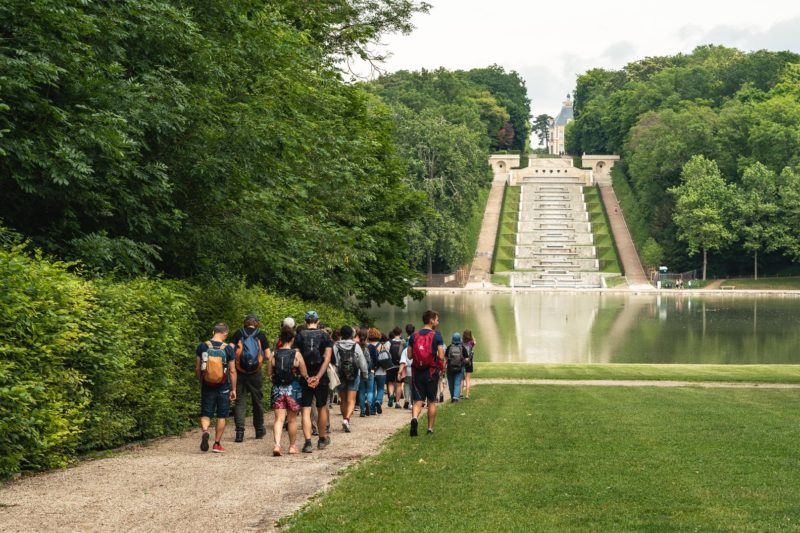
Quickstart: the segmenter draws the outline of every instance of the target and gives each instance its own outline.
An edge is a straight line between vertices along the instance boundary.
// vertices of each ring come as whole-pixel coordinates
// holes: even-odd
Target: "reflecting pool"
[[[423,310],[434,309],[441,314],[439,327],[448,342],[453,332],[472,329],[477,341],[476,360],[504,362],[559,363],[613,363],[800,364],[800,296],[789,294],[776,296],[673,294],[526,291],[510,293],[470,292],[432,292],[421,301],[408,300],[405,308],[373,307],[372,313],[382,331],[411,322],[420,328]]]

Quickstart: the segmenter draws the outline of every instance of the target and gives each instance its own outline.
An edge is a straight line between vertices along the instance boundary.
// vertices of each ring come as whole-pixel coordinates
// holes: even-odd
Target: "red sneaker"
[[[215,443],[212,448],[212,452],[217,453],[223,453],[226,451],[219,443]]]

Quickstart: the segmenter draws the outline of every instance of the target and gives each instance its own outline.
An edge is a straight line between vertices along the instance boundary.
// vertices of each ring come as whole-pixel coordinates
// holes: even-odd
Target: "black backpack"
[[[324,357],[322,346],[326,335],[325,331],[317,329],[305,330],[300,333],[302,340],[300,344],[301,348],[301,352],[307,367],[317,367],[322,364]]]
[[[345,348],[342,344],[338,344],[339,371],[342,382],[351,382],[357,377],[358,369],[356,362],[356,345],[354,344],[349,348]]]
[[[464,364],[464,351],[461,344],[454,344],[450,346],[448,355],[447,360],[447,364],[448,370],[456,372],[460,371]]]
[[[389,351],[391,356],[392,362],[394,367],[399,367],[400,365],[402,353],[404,346],[404,342],[401,340],[391,340],[390,345]]]
[[[294,378],[293,371],[296,350],[292,348],[282,348],[275,351],[275,362],[272,380],[274,384],[281,385],[287,385],[291,384]]]

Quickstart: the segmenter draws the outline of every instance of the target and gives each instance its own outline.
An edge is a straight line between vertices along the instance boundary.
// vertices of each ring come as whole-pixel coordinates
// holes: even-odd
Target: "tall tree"
[[[703,258],[703,280],[707,279],[707,251],[720,251],[736,238],[730,228],[732,207],[732,191],[721,175],[715,162],[702,156],[694,156],[684,165],[681,175],[681,184],[668,190],[677,197],[673,217],[678,230],[678,239],[686,243],[689,257],[702,250]]]
[[[744,249],[753,254],[753,265],[754,279],[758,279],[758,259],[759,251],[771,252],[777,250],[784,241],[783,235],[787,228],[782,223],[779,217],[778,191],[775,173],[760,163],[755,163],[745,169],[739,184],[739,194],[736,194],[737,210],[737,215],[734,220],[734,226],[741,235]]]
[[[535,117],[532,126],[532,130],[536,135],[538,139],[538,146],[542,146],[544,144],[549,152],[549,132],[548,132],[553,120],[552,116],[545,114],[540,114]]]

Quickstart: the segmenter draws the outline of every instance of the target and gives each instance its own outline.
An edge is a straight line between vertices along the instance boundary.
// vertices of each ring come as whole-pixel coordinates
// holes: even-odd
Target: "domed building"
[[[566,100],[563,103],[561,110],[548,129],[549,143],[549,153],[555,155],[562,155],[566,154],[565,141],[565,130],[567,123],[573,120],[573,104],[568,93]]]

